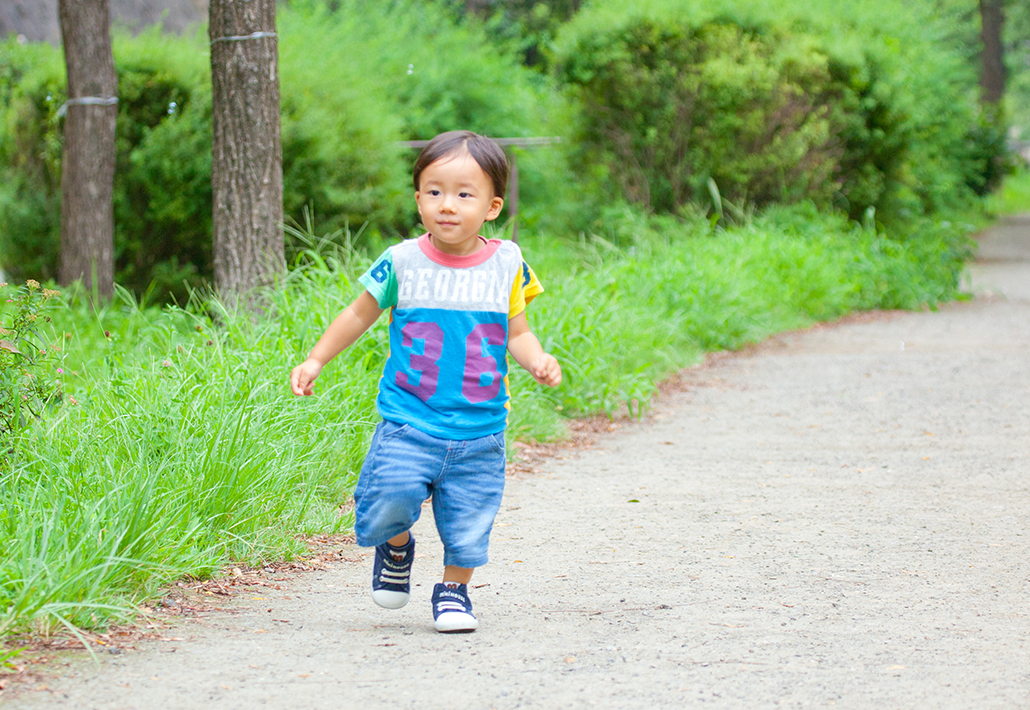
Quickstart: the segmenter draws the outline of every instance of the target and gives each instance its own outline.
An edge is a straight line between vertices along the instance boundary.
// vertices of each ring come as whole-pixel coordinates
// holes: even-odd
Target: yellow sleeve
[[[512,287],[509,304],[509,319],[513,318],[523,312],[527,304],[544,290],[532,269],[523,261],[521,270],[514,280]]]
[[[538,295],[544,292],[544,288],[529,265],[523,262],[523,285],[525,296],[525,303],[528,304]]]

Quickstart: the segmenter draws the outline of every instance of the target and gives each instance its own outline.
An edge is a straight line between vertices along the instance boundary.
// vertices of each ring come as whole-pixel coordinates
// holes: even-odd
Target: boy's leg
[[[469,632],[477,630],[478,622],[473,614],[467,588],[475,568],[487,563],[489,535],[503,495],[505,462],[503,433],[471,440],[450,442],[451,451],[440,477],[433,484],[433,506],[436,525],[443,544],[445,569],[442,583],[435,585],[433,597],[433,611],[436,630],[443,632]]]
[[[431,480],[436,476],[439,465],[434,466],[419,454],[422,447],[410,440],[411,427],[384,420],[377,427],[361,470],[354,493],[355,511],[354,531],[359,545],[371,548],[389,542],[406,544],[408,532],[420,516],[422,503],[429,497]]]
[[[399,608],[408,601],[410,589],[410,573],[414,552],[414,540],[409,530],[420,515],[422,502],[429,496],[430,483],[437,475],[447,449],[422,440],[420,433],[405,425],[384,421],[377,428],[363,466],[355,492],[355,533],[359,545],[376,547],[376,555],[373,576],[373,601],[387,608]]]
[[[453,584],[458,585],[463,584],[467,585],[470,581],[474,572],[474,568],[465,568],[449,565],[445,567],[443,575],[443,583],[446,585]]]
[[[456,576],[446,581],[468,582],[474,568],[485,565],[488,560],[489,536],[503,497],[505,466],[503,433],[469,440],[449,442],[451,449],[439,477],[432,482],[432,503],[436,526],[444,547],[444,566]]]

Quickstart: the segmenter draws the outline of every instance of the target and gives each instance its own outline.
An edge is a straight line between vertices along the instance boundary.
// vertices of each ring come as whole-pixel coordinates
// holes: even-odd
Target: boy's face
[[[443,252],[455,255],[472,254],[483,246],[478,234],[485,221],[496,219],[503,206],[503,199],[495,195],[491,179],[467,151],[441,158],[428,165],[420,174],[420,188],[415,194],[421,220],[430,233],[434,245]]]

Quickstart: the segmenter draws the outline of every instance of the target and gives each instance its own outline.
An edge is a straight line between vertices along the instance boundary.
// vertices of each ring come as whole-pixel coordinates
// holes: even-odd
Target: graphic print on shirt
[[[431,268],[406,268],[397,273],[399,302],[416,303],[429,307],[455,308],[478,310],[506,310],[511,284],[501,281],[507,276],[499,269],[482,270],[449,268],[434,264]]]
[[[492,240],[473,256],[455,257],[436,251],[426,237],[390,247],[360,280],[383,308],[391,307],[390,355],[383,373],[377,403],[383,418],[411,425],[434,436],[457,439],[472,438],[502,431],[506,423],[508,397],[506,356],[508,320],[524,310],[525,304],[543,290],[514,243]]]

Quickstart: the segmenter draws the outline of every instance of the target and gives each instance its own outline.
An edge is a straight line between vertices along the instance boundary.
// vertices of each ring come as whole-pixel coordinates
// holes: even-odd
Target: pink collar
[[[478,251],[468,255],[453,255],[442,252],[431,242],[429,232],[418,238],[418,244],[422,252],[430,259],[440,265],[453,268],[468,268],[482,264],[492,256],[501,245],[501,241],[496,239],[487,240],[481,236],[478,238],[484,242],[484,247]]]

